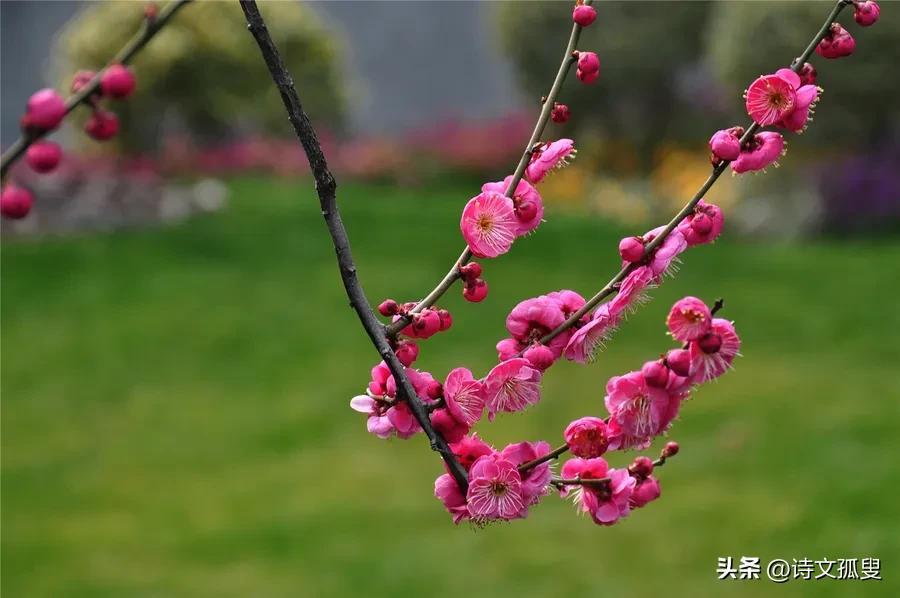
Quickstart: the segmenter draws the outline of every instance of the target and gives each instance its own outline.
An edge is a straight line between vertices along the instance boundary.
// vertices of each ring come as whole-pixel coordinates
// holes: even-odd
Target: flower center
[[[493,496],[498,497],[502,497],[507,493],[509,489],[507,485],[502,482],[498,481],[493,481],[490,486],[490,492]]]
[[[693,323],[703,322],[705,318],[704,314],[697,310],[687,309],[682,311],[683,316],[690,322]]]
[[[768,97],[768,102],[770,107],[780,111],[789,108],[792,103],[791,98],[780,91],[771,91]]]
[[[494,220],[491,214],[484,213],[479,215],[476,221],[476,226],[480,232],[485,233],[491,231],[494,227]]]

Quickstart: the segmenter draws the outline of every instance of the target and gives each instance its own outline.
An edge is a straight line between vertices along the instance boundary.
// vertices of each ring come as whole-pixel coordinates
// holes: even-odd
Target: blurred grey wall
[[[0,143],[5,147],[16,139],[19,133],[19,120],[29,96],[36,90],[48,84],[47,69],[51,42],[55,34],[62,26],[79,8],[80,1],[1,0],[0,5]]]
[[[345,70],[351,84],[349,124],[356,133],[404,132],[438,120],[458,118],[475,119],[501,116],[522,106],[522,97],[514,80],[511,66],[502,55],[492,33],[493,3],[440,1],[426,2],[378,1],[353,1],[311,2],[324,21],[345,41]],[[1,104],[0,143],[7,146],[18,136],[18,121],[28,97],[33,91],[47,84],[47,66],[53,37],[59,29],[79,8],[81,1],[1,0],[0,5]],[[238,11],[237,2],[228,2],[222,7]]]

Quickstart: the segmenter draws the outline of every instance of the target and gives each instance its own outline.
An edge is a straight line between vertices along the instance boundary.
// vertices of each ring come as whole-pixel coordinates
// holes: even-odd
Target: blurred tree
[[[145,150],[158,144],[161,124],[174,122],[201,141],[220,138],[241,130],[270,130],[279,134],[286,133],[281,102],[251,37],[246,34],[246,22],[237,6],[215,2],[196,2],[181,11],[136,58],[134,65],[138,80],[137,93],[127,101],[113,103],[112,107],[122,119],[120,146],[128,150]],[[272,35],[296,79],[298,89],[308,111],[333,129],[340,127],[344,106],[339,63],[339,46],[331,32],[325,30],[311,9],[298,2],[266,2],[262,8],[273,27]],[[61,78],[60,87],[68,89],[74,69],[100,69],[137,30],[143,17],[143,5],[139,2],[113,2],[91,3],[63,28],[56,45],[57,71]],[[92,143],[86,136],[77,136],[79,142]]]
[[[655,148],[666,138],[695,138],[698,118],[720,110],[719,91],[700,68],[704,40],[693,32],[702,30],[711,9],[710,2],[653,2],[604,2],[597,5],[597,21],[582,32],[580,48],[597,52],[601,62],[601,76],[597,83],[586,87],[576,79],[573,71],[564,86],[560,99],[573,110],[568,130],[578,131],[582,139],[595,138],[599,132],[620,141],[628,139],[639,156],[635,163],[646,171],[652,166]],[[524,88],[536,98],[546,93],[557,69],[572,22],[570,16],[574,3],[548,2],[518,2],[498,4],[498,23],[501,39],[517,70]],[[583,135],[589,128],[593,134]]]
[[[858,41],[852,57],[836,60],[825,60],[814,53],[812,61],[818,72],[818,84],[825,89],[817,110],[817,117],[806,133],[811,141],[827,142],[829,149],[845,151],[848,147],[880,145],[891,140],[900,127],[896,99],[900,92],[900,79],[886,74],[896,70],[896,46],[900,31],[900,14],[885,7],[880,20],[873,26],[862,28],[856,24],[850,6],[838,20]],[[785,66],[800,53],[824,18],[833,2],[721,2],[715,4],[707,31],[706,46],[713,72],[727,89],[744,89],[756,77]]]

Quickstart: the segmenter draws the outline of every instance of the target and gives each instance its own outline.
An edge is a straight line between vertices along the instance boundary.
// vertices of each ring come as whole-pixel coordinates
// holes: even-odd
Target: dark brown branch
[[[523,473],[543,463],[557,458],[568,451],[568,446],[564,444],[547,454],[522,464],[518,468],[519,472]]]
[[[128,64],[137,53],[163,28],[179,9],[187,4],[192,0],[173,0],[153,19],[144,18],[141,28],[135,35],[116,55],[108,64]],[[43,131],[29,134],[24,134],[13,143],[0,159],[0,178],[5,177],[8,170],[25,152],[31,144],[45,136],[50,131]],[[99,70],[95,76],[76,93],[70,96],[66,101],[66,114],[70,113],[79,105],[85,101],[95,93],[99,87],[103,70]]]
[[[467,473],[455,457],[445,439],[432,427],[426,407],[417,395],[401,363],[390,346],[382,326],[371,309],[357,277],[357,269],[353,259],[347,234],[336,203],[336,183],[329,169],[316,133],[302,106],[291,77],[284,64],[254,0],[239,0],[246,18],[249,30],[257,42],[264,60],[279,91],[290,121],[307,157],[314,178],[321,209],[336,252],[341,278],[351,305],[374,346],[389,368],[397,383],[398,398],[407,402],[411,411],[431,442],[431,447],[440,454],[463,493],[467,491]]]

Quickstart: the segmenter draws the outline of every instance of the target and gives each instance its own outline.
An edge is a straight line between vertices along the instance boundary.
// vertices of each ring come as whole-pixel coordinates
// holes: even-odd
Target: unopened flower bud
[[[690,376],[691,364],[690,351],[683,349],[673,349],[668,352],[665,357],[666,365],[677,375],[683,377]]]
[[[679,453],[680,448],[678,442],[671,441],[667,442],[662,451],[661,455],[665,458],[671,457]]]
[[[799,69],[798,75],[801,80],[801,85],[815,85],[817,78],[817,71],[811,63],[807,62]]]
[[[568,106],[564,104],[559,103],[555,103],[551,112],[551,119],[556,123],[561,124],[565,123],[569,120],[570,116],[570,110]]]
[[[59,93],[52,89],[46,88],[34,93],[28,100],[26,110],[26,121],[28,126],[43,131],[48,131],[57,128],[62,121],[66,113],[65,101]]]
[[[535,344],[526,349],[522,356],[526,359],[536,368],[543,371],[553,365],[555,358],[553,351],[547,346],[540,344]]]
[[[447,409],[443,408],[434,411],[431,415],[431,423],[435,430],[439,432],[448,443],[455,443],[460,442],[464,438],[468,431],[468,426],[456,420]]]
[[[715,333],[709,333],[701,338],[697,341],[700,348],[704,353],[709,354],[718,353],[722,345],[722,339],[720,335]]]
[[[855,49],[855,40],[838,22],[832,23],[829,33],[819,42],[816,48],[816,53],[825,58],[832,59],[848,56],[852,54]]]
[[[13,219],[20,219],[25,217],[31,210],[33,203],[33,195],[27,189],[11,184],[7,184],[0,193],[0,212],[4,216]]]
[[[632,236],[621,239],[618,247],[620,255],[625,261],[632,263],[642,260],[644,256],[644,245],[643,241],[640,237]]]
[[[714,157],[719,160],[733,161],[740,155],[741,148],[740,137],[743,133],[743,129],[738,135],[735,128],[718,130],[711,138],[709,142],[710,149]]]
[[[649,458],[645,456],[639,456],[634,459],[632,465],[627,469],[635,476],[641,478],[645,478],[652,474],[654,468],[653,461]]]
[[[587,51],[579,51],[578,54],[577,65],[577,69],[581,71],[585,74],[597,73],[600,69],[600,63],[599,58],[596,53]]]
[[[587,27],[593,23],[596,18],[596,10],[591,6],[580,4],[573,9],[573,21],[581,27]]]
[[[468,301],[477,303],[483,300],[488,295],[488,284],[482,279],[478,278],[470,283],[468,282],[464,285],[463,294],[464,298]]]
[[[158,15],[159,11],[158,5],[154,2],[148,2],[144,7],[144,15],[147,20],[151,22],[155,21]]]
[[[378,309],[379,313],[384,316],[391,316],[396,315],[399,311],[399,306],[396,301],[391,299],[388,299],[379,304]]]
[[[428,398],[435,400],[443,396],[443,385],[436,380],[432,380],[428,385],[425,393]]]
[[[126,66],[119,64],[113,64],[103,71],[100,82],[100,87],[104,95],[112,98],[121,99],[128,97],[134,91],[136,84],[136,80],[134,75]]]
[[[26,153],[26,160],[30,167],[37,172],[42,173],[47,173],[53,171],[60,163],[62,156],[62,151],[59,145],[51,141],[36,141],[28,149]]]
[[[538,206],[534,201],[528,200],[515,201],[515,213],[520,221],[528,222],[532,220],[537,216],[538,210]]]
[[[871,25],[878,21],[880,14],[880,6],[873,0],[862,0],[856,2],[854,17],[855,21],[861,26],[866,27]]]
[[[663,388],[666,386],[669,376],[669,369],[659,360],[654,361],[649,361],[644,364],[641,370],[641,374],[648,385],[652,387]]]
[[[700,235],[706,235],[712,230],[713,222],[711,218],[706,213],[698,213],[690,220],[690,225],[693,230]]]
[[[100,141],[104,141],[112,138],[118,133],[119,127],[118,117],[114,113],[103,110],[96,110],[91,117],[86,123],[84,129],[87,134],[94,139]]]
[[[439,309],[437,313],[440,323],[440,330],[442,331],[446,330],[450,328],[452,324],[452,317],[449,311],[445,309]]]
[[[404,366],[409,367],[414,363],[418,356],[419,352],[419,347],[415,342],[408,340],[404,340],[399,343],[395,349],[395,353],[398,359]]]
[[[467,281],[473,281],[481,276],[482,272],[482,268],[479,263],[475,262],[470,262],[465,265],[460,267],[460,272],[463,278]]]

